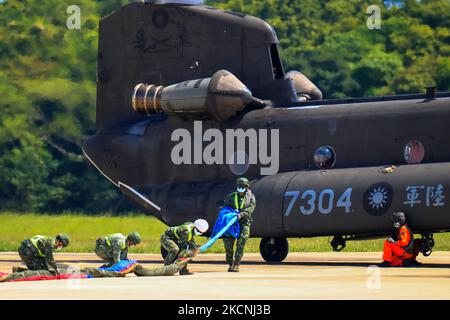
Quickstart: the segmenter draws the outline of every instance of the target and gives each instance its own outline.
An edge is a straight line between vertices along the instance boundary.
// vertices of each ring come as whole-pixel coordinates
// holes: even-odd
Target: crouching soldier
[[[419,251],[412,232],[407,225],[405,212],[394,212],[392,219],[395,230],[395,233],[385,241],[383,252],[383,262],[379,265],[383,267],[388,266],[394,267],[399,266],[406,266],[419,264],[416,260]]]
[[[95,254],[99,257],[106,262],[104,266],[111,266],[121,261],[127,259],[128,252],[128,248],[139,244],[142,240],[140,234],[136,232],[132,232],[127,237],[120,233],[113,234],[108,236],[97,239],[95,249]]]
[[[22,242],[18,250],[19,255],[29,270],[37,271],[38,270],[46,270],[56,274],[59,274],[56,262],[53,256],[53,250],[60,250],[64,247],[67,247],[69,243],[69,237],[65,234],[59,234],[54,238],[46,236],[37,235]]]
[[[245,245],[250,235],[250,228],[252,220],[252,215],[256,207],[256,200],[250,189],[250,184],[248,179],[241,177],[236,180],[236,191],[227,196],[224,201],[224,205],[233,208],[239,212],[238,216],[240,227],[240,234],[237,241],[233,238],[224,238],[223,240],[226,253],[226,260],[229,266],[228,272],[239,272],[239,266],[244,253]],[[234,246],[236,241],[236,251],[234,252]]]
[[[195,243],[194,236],[203,234],[208,230],[209,226],[207,220],[199,219],[194,222],[188,222],[182,225],[168,228],[165,233],[161,237],[160,241],[162,247],[168,252],[164,260],[164,265],[172,265],[178,257],[179,253],[186,250],[196,251],[199,246]],[[180,270],[180,275],[188,275],[193,274],[187,269],[187,265]]]

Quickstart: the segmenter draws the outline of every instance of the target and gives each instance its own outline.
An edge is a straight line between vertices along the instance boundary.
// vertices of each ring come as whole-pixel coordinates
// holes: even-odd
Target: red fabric
[[[398,266],[402,266],[405,259],[410,259],[415,258],[415,256],[405,252],[405,250],[396,243],[391,243],[387,241],[384,242],[383,256],[383,260],[390,262],[392,267]]]
[[[9,274],[0,272],[0,282],[4,282],[8,275]]]
[[[36,276],[18,279],[12,280],[9,282],[13,282],[32,281],[53,280],[73,279],[84,279],[89,277],[86,275],[62,274],[64,275],[52,276]]]
[[[127,268],[119,272],[121,274],[127,274],[133,272],[135,267],[139,264],[138,263],[134,263],[132,264]]]
[[[395,243],[398,245],[404,247],[408,246],[411,240],[411,234],[408,228],[404,224],[399,230],[399,240]]]

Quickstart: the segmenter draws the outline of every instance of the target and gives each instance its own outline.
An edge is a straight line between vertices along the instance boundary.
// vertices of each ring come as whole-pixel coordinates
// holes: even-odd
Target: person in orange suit
[[[387,266],[394,267],[416,265],[421,264],[416,259],[419,252],[419,242],[414,240],[413,234],[411,230],[407,225],[406,220],[406,216],[404,212],[394,212],[392,219],[396,233],[384,242],[383,257],[383,261],[380,266],[384,267]]]

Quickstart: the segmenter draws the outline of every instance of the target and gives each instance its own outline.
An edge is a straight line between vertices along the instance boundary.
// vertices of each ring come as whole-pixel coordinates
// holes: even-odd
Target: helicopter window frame
[[[276,80],[280,80],[285,79],[285,72],[282,60],[279,51],[278,44],[274,43],[269,45],[269,53],[271,61],[273,79]]]
[[[235,150],[231,156],[229,160],[228,168],[234,175],[239,176],[246,174],[250,168],[250,159],[246,151],[242,150]],[[235,163],[237,160],[239,156],[245,156],[245,163]],[[231,160],[233,161],[231,164]]]
[[[317,169],[322,170],[326,170],[333,169],[335,166],[337,159],[337,154],[335,149],[330,145],[323,145],[317,148],[316,149],[313,156],[313,161]],[[321,149],[325,149],[326,148],[330,149],[333,156],[333,160],[332,164],[328,167],[321,167],[315,159],[317,154]]]
[[[426,150],[425,146],[421,140],[417,139],[411,139],[404,145],[403,150],[403,158],[406,164],[419,164],[423,163],[426,154]],[[420,152],[419,156],[420,160],[411,159],[413,158],[412,153],[414,153],[415,152]],[[418,149],[413,149],[418,146]]]

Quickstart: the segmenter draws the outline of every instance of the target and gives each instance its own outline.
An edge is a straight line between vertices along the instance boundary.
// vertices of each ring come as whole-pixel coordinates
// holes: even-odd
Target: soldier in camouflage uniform
[[[164,260],[164,265],[172,265],[178,257],[180,251],[190,250],[195,252],[199,246],[195,243],[194,236],[207,232],[209,226],[206,220],[198,219],[194,223],[188,222],[182,225],[168,228],[165,233],[161,237],[160,241],[162,247],[168,252]],[[192,274],[187,268],[187,264],[180,270],[180,275],[187,275]]]
[[[224,206],[227,206],[239,211],[238,217],[240,226],[240,234],[237,240],[233,238],[224,238],[223,240],[226,253],[226,260],[229,265],[228,272],[239,272],[239,267],[244,251],[245,245],[250,235],[250,226],[252,221],[252,214],[256,206],[256,199],[249,188],[250,184],[248,179],[242,177],[236,180],[236,185],[237,191],[233,192],[226,197],[224,202]],[[236,241],[236,250],[234,254],[234,247]],[[233,254],[234,256],[234,262],[233,259]]]
[[[65,234],[59,234],[54,238],[45,236],[37,235],[29,239],[23,241],[18,249],[18,252],[21,258],[29,270],[35,271],[40,270],[46,270],[56,274],[59,274],[56,262],[53,256],[53,249],[60,250],[64,247],[67,247],[69,243],[69,237]],[[13,272],[16,271],[13,267]]]
[[[134,232],[126,236],[120,233],[112,234],[108,236],[101,238],[97,239],[95,249],[95,254],[107,263],[103,266],[111,266],[121,261],[127,259],[128,251],[129,246],[134,246],[140,243],[142,239],[139,233]]]

